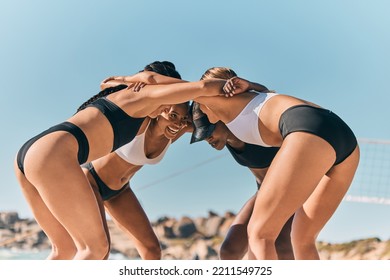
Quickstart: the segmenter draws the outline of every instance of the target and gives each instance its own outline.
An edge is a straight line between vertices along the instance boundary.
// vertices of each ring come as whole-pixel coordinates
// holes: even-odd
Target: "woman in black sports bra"
[[[83,165],[83,170],[96,193],[97,200],[105,209],[114,222],[129,238],[133,243],[139,255],[142,260],[156,260],[161,259],[161,245],[141,204],[133,191],[133,185],[130,181],[144,165],[151,164],[158,164],[163,158],[165,153],[173,143],[185,133],[191,131],[192,127],[189,116],[189,102],[172,105],[170,110],[164,112],[154,119],[146,118],[144,123],[139,130],[135,140],[136,143],[142,143],[142,147],[134,144],[129,148],[130,143],[115,151],[103,157]],[[101,217],[105,220],[103,212]]]
[[[223,121],[234,135],[244,142],[248,139],[274,147],[280,147],[271,164],[257,193],[253,211],[248,222],[249,259],[277,259],[275,240],[288,219],[294,214],[291,237],[295,259],[320,259],[315,243],[317,236],[336,210],[350,186],[358,166],[360,156],[358,143],[352,131],[336,114],[307,101],[281,94],[275,94],[269,99],[261,98],[265,94],[256,94],[250,90],[255,89],[250,81],[235,77],[227,81],[224,90],[229,93],[240,94],[227,101],[218,97],[212,98],[199,97],[195,100],[201,104],[200,109],[206,114],[212,123]],[[225,68],[214,67],[208,70],[219,71]]]
[[[18,181],[37,221],[50,239],[53,244],[59,244],[69,250],[60,252],[54,246],[49,259],[104,259],[108,257],[109,251],[109,240],[99,207],[90,185],[80,166],[84,163],[101,157],[132,140],[146,116],[154,118],[171,104],[182,103],[202,95],[211,96],[224,95],[222,88],[226,82],[221,80],[189,82],[167,77],[149,71],[145,71],[132,76],[126,76],[121,83],[127,85],[116,88],[108,88],[103,91],[106,96],[99,98],[75,114],[62,124],[53,127],[28,141],[20,150],[15,161],[15,170]],[[147,85],[135,93],[132,88],[137,87],[139,82],[155,85]]]

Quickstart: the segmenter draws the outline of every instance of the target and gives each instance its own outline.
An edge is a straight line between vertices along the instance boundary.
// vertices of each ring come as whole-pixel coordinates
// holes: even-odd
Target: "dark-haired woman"
[[[84,171],[91,185],[94,189],[101,209],[105,208],[116,225],[128,236],[135,246],[141,258],[147,260],[161,258],[161,248],[158,240],[151,226],[149,219],[131,188],[130,183],[131,178],[145,165],[154,165],[159,163],[163,158],[170,145],[183,135],[187,131],[191,130],[190,120],[188,114],[189,102],[172,105],[155,118],[146,117],[137,134],[133,140],[108,155],[82,165]],[[164,61],[162,62],[155,62],[146,66],[144,70],[175,78],[181,78],[172,63]],[[101,85],[102,89],[110,86],[114,88],[127,79],[125,76],[107,78]],[[137,84],[138,90],[146,84]],[[102,210],[102,218],[105,222],[105,214]],[[81,108],[87,105],[83,104]]]
[[[161,258],[161,250],[159,242],[141,205],[132,190],[130,184],[131,178],[145,165],[153,165],[157,164],[162,160],[170,145],[186,132],[189,128],[188,103],[173,105],[154,119],[146,118],[144,122],[141,126],[136,136],[132,141],[113,152],[103,157],[86,164],[82,166],[92,187],[99,192],[98,198],[99,203],[103,203],[106,210],[117,226],[126,233],[134,244],[141,258],[145,260]],[[104,214],[102,211],[102,217],[104,220]]]
[[[102,157],[130,142],[137,134],[146,117],[154,118],[173,104],[183,103],[202,95],[209,96],[215,96],[223,94],[224,81],[219,80],[195,82],[186,82],[181,80],[163,76],[149,71],[146,71],[126,78],[126,82],[133,83],[118,91],[113,92],[106,88],[107,96],[98,98],[68,119],[63,123],[56,125],[27,141],[18,152],[15,162],[15,170],[18,181],[37,221],[44,230],[53,244],[62,244],[70,250],[59,254],[55,245],[49,259],[104,259],[108,257],[109,251],[109,242],[97,200],[85,175],[80,165]],[[132,88],[135,82],[150,83],[151,79],[157,85],[147,85],[138,92],[133,92]]]

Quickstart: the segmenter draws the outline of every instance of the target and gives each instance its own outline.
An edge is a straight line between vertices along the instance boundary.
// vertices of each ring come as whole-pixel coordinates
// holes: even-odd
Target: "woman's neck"
[[[229,133],[226,142],[228,145],[238,151],[242,151],[244,149],[245,143],[239,139],[232,133],[229,130]]]
[[[158,124],[157,119],[158,118],[154,118],[150,120],[150,123],[147,129],[147,135],[153,139],[162,139],[166,138],[166,137],[163,130],[162,130]],[[160,118],[162,117],[160,116],[159,116]]]

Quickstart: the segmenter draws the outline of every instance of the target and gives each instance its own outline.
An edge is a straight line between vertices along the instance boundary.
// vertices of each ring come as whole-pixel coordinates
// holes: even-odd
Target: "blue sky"
[[[100,81],[111,75],[133,74],[154,60],[168,60],[173,62],[184,79],[197,81],[205,70],[214,66],[232,67],[240,76],[262,83],[279,92],[310,100],[334,111],[348,123],[359,138],[390,140],[389,118],[390,22],[388,15],[390,5],[388,1],[335,0],[321,1],[260,1],[201,0],[193,1],[170,0],[162,1],[95,1],[3,0],[0,11],[0,68],[2,111],[1,117],[0,198],[0,211],[18,211],[23,218],[32,216],[13,174],[13,159],[20,146],[27,140],[45,129],[70,117],[79,105],[98,91]],[[227,211],[238,211],[242,204],[255,192],[255,180],[247,169],[236,164],[226,150],[217,152],[203,142],[189,145],[190,135],[186,135],[171,147],[161,165],[144,167],[130,183],[152,221],[162,216],[206,216],[209,209],[221,214]],[[320,240],[339,242],[375,236],[385,239],[390,239],[389,205],[381,205],[344,202],[320,235]]]

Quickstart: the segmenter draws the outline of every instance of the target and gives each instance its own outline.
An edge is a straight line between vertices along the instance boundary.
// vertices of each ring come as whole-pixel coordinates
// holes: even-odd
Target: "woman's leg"
[[[149,220],[133,191],[128,187],[123,190],[120,194],[104,202],[107,211],[116,224],[125,232],[134,243],[141,258],[145,260],[156,260],[161,259],[161,250],[158,238],[156,236],[152,228]]]
[[[221,246],[220,251],[220,259],[227,260],[235,260],[242,259],[246,253],[248,248],[247,226],[252,213],[253,207],[255,200],[256,196],[253,196],[248,200],[240,210],[236,216],[232,224],[229,229],[227,234]]]
[[[235,260],[242,259],[248,250],[248,239],[247,228],[253,209],[256,197],[254,194],[244,205],[236,216],[220,248],[220,259],[226,259]],[[283,260],[290,260],[294,259],[294,255],[292,247],[290,234],[293,217],[291,217],[285,224],[282,229],[275,242],[278,259]]]
[[[35,187],[27,180],[16,164],[15,165],[15,171],[17,179],[21,185],[22,191],[28,203],[37,222],[45,233],[52,244],[52,252],[46,259],[72,259],[76,253],[77,249],[71,237],[66,230],[52,214],[46,206]]]
[[[41,138],[31,146],[24,160],[24,167],[26,178],[35,188],[50,212],[66,230],[73,240],[77,248],[77,252],[73,259],[104,259],[109,251],[109,243],[96,199],[89,183],[78,162],[77,156],[78,144],[74,136],[64,132],[55,132]]]
[[[100,194],[97,186],[96,183],[91,175],[88,170],[87,170],[83,168],[83,172],[87,175],[87,179],[88,179],[91,185],[91,187],[94,193],[99,209],[105,232],[106,234],[109,245],[109,249],[104,259],[105,260],[109,258],[110,251],[111,247],[111,241],[110,234],[107,222],[105,210],[104,206],[104,202]]]
[[[248,226],[249,243],[251,255],[248,257],[259,259],[277,259],[277,253],[275,247],[275,243],[276,239],[287,220],[301,207],[315,189],[318,184],[324,175],[331,167],[336,158],[334,149],[324,140],[311,134],[300,132],[296,132],[290,134],[285,138],[281,147],[270,167],[259,191],[256,199],[253,213]]]
[[[277,238],[275,242],[275,244],[277,255],[279,260],[294,260],[295,258],[293,250],[292,242],[291,237],[291,232],[292,224],[294,216],[291,216],[287,221],[283,227]]]
[[[353,178],[359,162],[359,148],[357,147],[353,153],[344,161],[331,169],[322,179],[312,194],[304,204],[297,212],[294,219],[293,226],[292,237],[295,256],[299,259],[320,259],[315,244],[317,236],[330,218],[331,218],[348,190]]]

